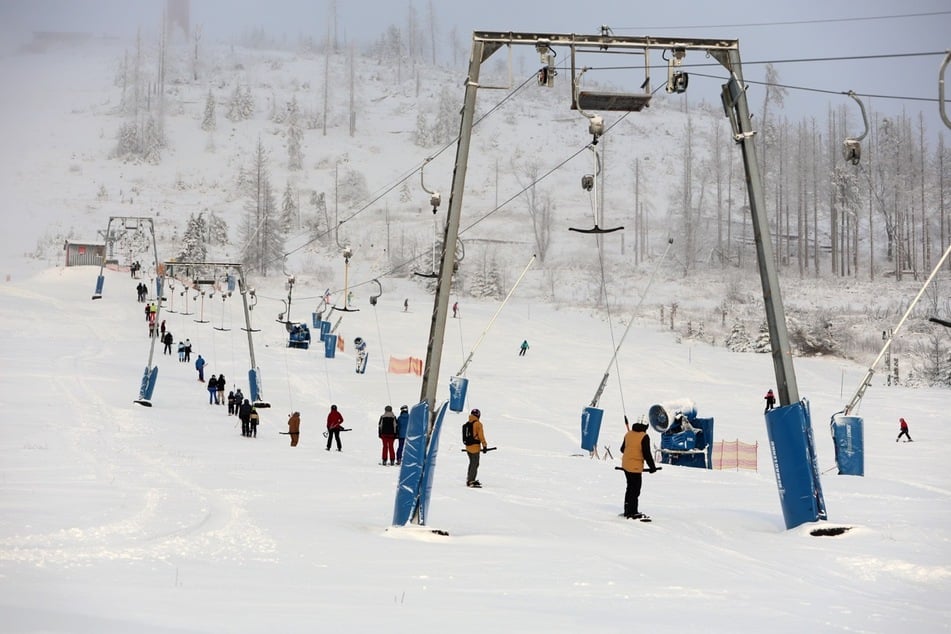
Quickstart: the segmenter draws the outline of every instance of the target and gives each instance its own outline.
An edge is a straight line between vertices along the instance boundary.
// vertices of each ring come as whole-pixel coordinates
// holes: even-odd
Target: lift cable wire
[[[771,22],[728,24],[700,25],[629,27],[611,27],[614,32],[627,31],[634,31],[638,32],[676,29],[680,30],[695,29],[768,27],[777,26],[808,25],[833,23],[902,19],[924,17],[930,17],[951,14],[951,11],[935,11],[933,12],[913,13],[878,16],[865,16],[859,17],[814,19]]]

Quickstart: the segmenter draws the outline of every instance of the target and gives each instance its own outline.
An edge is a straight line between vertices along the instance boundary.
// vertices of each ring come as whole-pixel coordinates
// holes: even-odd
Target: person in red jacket
[[[647,519],[646,515],[640,512],[638,507],[642,481],[642,476],[645,461],[650,473],[654,473],[656,469],[651,450],[650,439],[646,432],[648,427],[646,423],[633,423],[630,429],[625,435],[621,445],[622,459],[621,467],[626,477],[626,486],[623,517],[630,519]]]
[[[338,410],[336,405],[331,405],[331,409],[327,417],[327,431],[328,429],[326,450],[330,452],[332,441],[336,439],[337,452],[342,451],[340,436],[342,426],[344,419]]]
[[[768,412],[775,407],[776,400],[772,389],[769,389],[764,398],[766,402],[764,413]]]
[[[904,435],[906,437],[908,442],[913,441],[909,434],[908,425],[904,418],[900,418],[900,432],[896,440],[897,443]]]

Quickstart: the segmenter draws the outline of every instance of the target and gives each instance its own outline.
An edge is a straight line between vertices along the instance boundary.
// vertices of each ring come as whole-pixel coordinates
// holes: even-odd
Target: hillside
[[[395,280],[431,268],[433,242],[448,204],[454,148],[451,142],[416,144],[420,131],[443,130],[462,95],[459,72],[433,67],[394,67],[362,53],[352,57],[355,134],[349,135],[351,57],[346,50],[332,56],[207,45],[196,81],[186,49],[170,49],[164,120],[165,147],[158,149],[152,161],[114,155],[132,87],[120,85],[136,43],[111,41],[4,58],[5,73],[20,81],[19,98],[6,104],[12,145],[24,150],[6,155],[12,207],[22,209],[23,226],[8,237],[7,253],[29,253],[48,264],[61,262],[63,240],[96,240],[110,215],[154,216],[161,259],[177,257],[189,218],[199,214],[221,217],[229,227],[227,243],[210,246],[209,259],[233,261],[243,257],[239,231],[248,201],[240,183],[259,141],[267,152],[270,179],[278,206],[288,189],[299,208],[297,226],[290,227],[285,245],[286,261],[271,261],[269,285],[281,287],[283,272],[296,275],[298,298],[317,301],[325,289],[344,290],[340,245],[350,246],[355,254],[348,284],[359,296],[370,279]],[[676,303],[675,333],[721,346],[738,328],[754,341],[763,321],[758,277],[749,245],[742,265],[722,267],[706,256],[693,266],[684,252],[683,220],[675,211],[685,137],[692,135],[691,151],[699,165],[711,150],[714,130],[726,125],[719,111],[702,103],[685,113],[686,98],[659,93],[646,111],[608,120],[613,126],[600,145],[605,223],[628,225],[628,230],[605,236],[603,284],[595,239],[566,230],[593,221],[593,198],[579,186],[581,175],[594,172],[586,119],[568,109],[567,83],[545,90],[530,80],[517,90],[483,90],[479,97],[479,121],[474,134],[462,223],[465,254],[455,285],[460,296],[504,295],[536,249],[524,189],[537,177],[549,173],[535,187],[536,200],[552,209],[550,245],[545,258],[528,275],[518,293],[555,306],[587,306],[627,317],[639,302],[651,270],[660,274],[637,317],[647,323],[667,322]],[[871,362],[881,346],[880,332],[892,327],[920,286],[920,280],[859,276],[834,280],[783,270],[784,300],[808,339],[822,339],[821,352]],[[947,343],[925,319],[951,312],[939,283],[893,352],[918,357],[922,348],[947,349]],[[303,124],[302,170],[288,170],[286,106],[295,101]],[[250,119],[234,122],[225,117],[235,88],[250,91],[254,104]],[[643,251],[635,251],[633,204],[635,162],[638,200],[647,217]],[[418,169],[425,164],[425,186],[442,191],[444,203],[438,215],[431,214]],[[502,59],[487,66],[485,83],[508,86],[508,67]],[[216,102],[215,130],[201,130],[209,93]],[[132,251],[116,254],[120,261],[152,258]],[[676,242],[668,258],[657,263],[669,236]],[[737,222],[736,237],[749,236],[748,222]],[[154,53],[145,46],[143,68],[154,62]],[[514,76],[533,77],[520,66]],[[484,289],[489,276],[496,280],[493,289]]]

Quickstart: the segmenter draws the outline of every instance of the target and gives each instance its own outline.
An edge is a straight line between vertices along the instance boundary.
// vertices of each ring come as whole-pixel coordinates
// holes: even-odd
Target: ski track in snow
[[[56,425],[56,433],[61,433],[70,451],[79,457],[89,470],[88,485],[122,498],[122,509],[134,509],[122,519],[96,525],[78,525],[47,533],[19,535],[0,539],[0,561],[29,562],[38,565],[80,565],[102,560],[144,560],[209,559],[241,561],[245,559],[272,560],[276,549],[274,541],[252,522],[245,507],[250,498],[248,494],[235,490],[214,490],[185,478],[186,470],[176,470],[174,464],[183,457],[163,446],[171,460],[137,450],[134,442],[118,443],[122,440],[159,441],[158,434],[137,413],[115,408],[105,401],[84,368],[93,365],[111,343],[110,331],[95,332],[86,326],[80,347],[56,358],[55,387],[51,392],[66,403],[66,410],[74,415],[65,425]],[[57,312],[66,310],[67,302],[21,291],[20,297],[52,304]],[[133,488],[126,483],[138,479],[152,483],[147,488]],[[116,434],[103,428],[108,425],[115,426]]]

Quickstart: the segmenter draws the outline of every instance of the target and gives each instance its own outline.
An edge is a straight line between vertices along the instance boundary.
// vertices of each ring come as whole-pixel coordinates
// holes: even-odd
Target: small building
[[[64,245],[65,254],[65,266],[77,266],[88,265],[101,266],[105,257],[105,245],[79,242],[71,242],[67,240]]]

